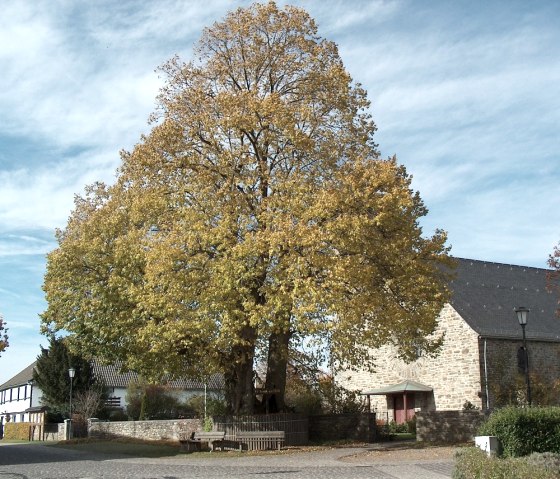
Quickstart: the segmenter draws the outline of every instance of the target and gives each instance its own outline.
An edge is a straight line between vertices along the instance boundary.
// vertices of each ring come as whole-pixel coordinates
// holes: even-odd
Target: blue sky
[[[336,42],[348,71],[367,89],[378,130],[376,137],[383,156],[395,155],[406,166],[430,211],[423,224],[427,234],[437,228],[447,229],[453,255],[497,262],[543,267],[560,235],[560,2],[550,1],[345,1],[313,0],[289,2],[303,7],[317,20],[320,35]],[[85,185],[97,180],[113,182],[119,162],[119,149],[130,149],[148,129],[147,118],[154,108],[160,80],[154,70],[176,53],[188,60],[203,27],[222,18],[227,10],[250,3],[221,0],[97,1],[18,0],[4,3],[0,19],[0,310],[8,323],[11,345],[0,358],[0,384],[34,360],[46,339],[39,334],[39,314],[46,308],[41,288],[45,267],[45,254],[56,247],[53,230],[64,227],[76,194],[81,194]]]

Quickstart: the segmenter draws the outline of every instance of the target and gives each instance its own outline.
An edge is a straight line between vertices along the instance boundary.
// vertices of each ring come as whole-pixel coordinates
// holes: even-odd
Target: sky
[[[347,71],[367,90],[378,131],[375,136],[383,157],[395,155],[408,170],[430,213],[421,223],[426,235],[438,228],[447,230],[453,256],[543,268],[560,235],[560,1],[528,1],[329,0],[289,1],[306,9],[317,22],[320,36],[337,43]],[[76,194],[95,181],[113,183],[121,149],[130,150],[149,129],[147,118],[155,108],[155,98],[163,81],[155,69],[176,54],[188,61],[203,28],[223,18],[227,11],[252,2],[217,0],[161,0],[155,1],[17,0],[3,4],[0,16],[0,310],[9,328],[10,346],[0,357],[0,385],[33,361],[48,341],[39,333],[40,317],[46,306],[42,289],[47,253],[55,248],[54,229],[65,227]]]

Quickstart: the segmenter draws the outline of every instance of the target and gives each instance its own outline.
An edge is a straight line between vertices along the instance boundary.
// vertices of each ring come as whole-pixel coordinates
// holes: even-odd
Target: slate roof
[[[96,377],[103,382],[106,386],[113,387],[121,387],[125,388],[132,382],[138,381],[139,377],[137,373],[131,371],[121,372],[121,363],[116,363],[112,365],[107,365],[97,362],[93,362],[93,371]],[[192,389],[200,390],[204,389],[204,381],[186,378],[167,382],[166,383],[171,389],[194,390]],[[224,388],[223,376],[219,374],[211,375],[206,384],[208,389],[213,389],[218,390]]]
[[[35,360],[34,362],[0,386],[0,391],[14,387],[23,385],[27,384],[29,380],[33,379],[33,370],[35,366],[36,362]]]
[[[520,338],[522,334],[514,309],[520,305],[530,309],[526,329],[527,338],[552,341],[560,341],[560,318],[556,313],[558,297],[547,290],[547,269],[535,268],[457,258],[456,278],[451,282],[452,297],[451,304],[454,308],[477,333],[485,337],[508,338]]]
[[[369,396],[370,395],[380,395],[393,394],[407,392],[430,392],[434,389],[430,387],[412,380],[406,380],[397,384],[375,389],[368,391],[362,392],[361,395]]]
[[[120,387],[127,388],[130,382],[138,381],[138,375],[133,372],[120,372],[120,364],[110,365],[104,365],[95,360],[92,365],[94,375],[104,383],[107,387]],[[0,386],[0,391],[6,389],[17,386],[24,385],[33,378],[33,370],[36,364],[36,360],[33,363]],[[188,378],[168,382],[167,385],[173,389],[190,390],[204,390],[204,382]],[[211,390],[218,390],[224,388],[223,376],[217,374],[210,377],[207,382],[207,388]]]

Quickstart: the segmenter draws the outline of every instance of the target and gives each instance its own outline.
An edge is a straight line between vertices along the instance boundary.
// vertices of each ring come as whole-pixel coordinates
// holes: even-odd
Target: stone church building
[[[525,353],[523,348],[522,331],[515,312],[516,307],[525,307],[530,310],[525,330],[533,404],[560,403],[560,318],[556,313],[559,299],[547,289],[547,269],[542,269],[457,258],[456,278],[451,282],[452,298],[439,315],[436,334],[444,333],[444,343],[437,358],[421,357],[409,364],[397,358],[393,347],[386,346],[371,352],[376,358],[376,372],[337,372],[336,381],[347,389],[358,390],[368,399],[371,410],[377,411],[379,418],[401,423],[413,417],[417,411],[460,410],[467,408],[489,409],[510,403],[522,403],[526,401]]]

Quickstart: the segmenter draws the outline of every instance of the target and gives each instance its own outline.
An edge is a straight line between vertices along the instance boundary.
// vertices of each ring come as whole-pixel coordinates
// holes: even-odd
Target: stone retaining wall
[[[417,441],[455,443],[472,441],[478,428],[486,418],[482,411],[431,411],[429,412],[416,412],[416,419]]]
[[[176,441],[182,438],[190,436],[193,432],[202,430],[202,421],[198,419],[137,421],[103,422],[93,419],[89,422],[88,437],[106,439],[120,437],[124,437],[148,440],[169,440]],[[366,442],[374,442],[376,437],[375,414],[341,414],[339,415],[318,415],[309,417],[309,440],[315,442],[345,440],[354,440]]]
[[[124,437],[148,440],[171,440],[176,441],[182,438],[190,436],[193,432],[202,430],[202,421],[198,419],[183,419],[179,420],[136,421],[103,422],[94,420],[90,420],[90,424],[88,430],[88,436],[94,438],[107,438]]]
[[[317,415],[309,416],[309,441],[316,442],[346,440],[353,440],[366,442],[370,443],[375,441],[376,437],[376,428],[375,413],[370,414],[347,414]]]

